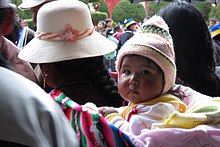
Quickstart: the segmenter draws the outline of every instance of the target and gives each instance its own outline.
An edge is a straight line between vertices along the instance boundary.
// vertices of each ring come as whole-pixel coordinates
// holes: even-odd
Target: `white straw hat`
[[[37,31],[34,38],[21,50],[18,57],[26,61],[33,63],[48,63],[61,61],[82,58],[99,56],[104,55],[111,52],[115,50],[117,46],[111,41],[106,38],[99,33],[95,31],[92,21],[90,12],[88,6],[82,2],[74,0],[66,0],[62,1],[53,1],[42,6],[39,10],[37,17]]]
[[[51,0],[23,0],[23,1],[18,7],[19,9],[24,10],[28,10],[41,4],[48,1],[53,1]]]

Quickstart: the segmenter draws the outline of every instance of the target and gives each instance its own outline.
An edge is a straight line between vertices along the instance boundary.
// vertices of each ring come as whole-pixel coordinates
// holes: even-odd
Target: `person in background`
[[[219,24],[219,19],[218,21],[217,17],[212,17],[210,20],[208,28],[211,29],[214,25]]]
[[[15,20],[15,11],[13,7],[9,4],[8,0],[1,0],[0,3],[0,51],[1,53],[7,61],[11,64],[13,71],[14,71],[20,74],[36,83],[38,83],[36,76],[33,70],[33,69],[29,63],[22,60],[17,57],[19,51],[13,42],[12,42],[4,37],[4,35],[7,35],[11,33],[13,28],[13,24]]]
[[[170,28],[170,33],[173,38],[175,54],[176,54],[177,78],[177,83],[188,86],[201,93],[211,96],[220,96],[220,81],[218,77],[215,72],[215,67],[214,52],[212,44],[211,36],[206,23],[200,11],[193,6],[189,3],[182,1],[178,1],[171,4],[164,8],[159,11],[158,15],[162,17]]]
[[[131,18],[129,19],[124,21],[124,23],[126,28],[125,32],[120,35],[120,39],[116,50],[117,52],[117,54],[123,44],[132,37],[133,37],[134,33],[136,30],[136,22]]]
[[[36,30],[37,16],[38,11],[40,8],[40,7],[49,2],[54,1],[52,0],[23,0],[23,1],[18,7],[19,9],[24,11],[26,10],[30,10],[34,13],[32,13],[32,18],[33,24],[35,28],[34,31]]]
[[[115,34],[112,35],[118,40],[120,40],[120,36],[123,32],[124,34],[124,29],[122,25],[120,24],[118,24],[118,25],[114,27]]]
[[[113,36],[115,33],[115,32],[114,28],[110,28],[106,30],[106,38],[112,41],[117,44],[118,44],[118,40]]]
[[[106,19],[105,20],[106,26],[106,30],[110,28],[112,28],[112,26],[113,20],[109,18],[108,18]]]
[[[212,39],[214,48],[214,54],[216,66],[216,73],[220,79],[220,24],[217,24],[215,25],[209,29],[209,30],[211,34]]]
[[[115,71],[115,65],[116,51],[116,47],[115,50],[113,52],[109,53],[104,56],[104,62],[105,66],[110,73]],[[110,40],[116,44],[117,47],[118,41],[113,35],[115,34],[114,28],[110,28],[106,30],[106,38]]]
[[[211,38],[213,39],[214,50],[215,60],[216,66],[220,66],[220,24],[217,24],[215,25],[211,28],[209,30],[211,34]]]
[[[106,37],[106,22],[102,20],[100,20],[97,25],[96,30],[97,32]]]
[[[94,30],[94,28],[88,7],[82,2],[72,0],[67,1],[55,1],[45,4],[39,10],[37,22],[37,29],[35,38],[20,52],[19,57],[20,58],[31,63],[36,63],[40,65],[44,78],[44,83],[54,89],[61,91],[77,103],[82,104],[90,101],[100,106],[105,105],[115,106],[118,105],[122,105],[122,100],[117,92],[117,88],[113,80],[104,66],[103,61],[103,56],[115,50],[117,46],[111,41]],[[52,34],[47,35],[47,32],[52,32]]]
[[[19,50],[23,49],[24,46],[34,38],[34,36],[35,32],[31,29],[30,30],[29,25],[27,21],[28,20],[21,20],[20,25],[21,23],[21,29],[19,31],[17,46]]]

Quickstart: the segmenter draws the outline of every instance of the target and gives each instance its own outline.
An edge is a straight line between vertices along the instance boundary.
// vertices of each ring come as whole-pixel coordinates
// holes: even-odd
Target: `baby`
[[[117,57],[116,66],[118,74],[118,87],[120,95],[129,102],[128,106],[119,108],[107,107],[101,107],[98,111],[117,127],[125,132],[129,132],[138,136],[144,128],[153,129],[169,117],[169,115],[176,111],[181,112],[185,112],[187,106],[180,100],[184,96],[177,90],[171,90],[175,82],[176,74],[175,56],[173,46],[172,38],[169,33],[168,26],[162,18],[158,16],[154,16],[143,24],[139,32],[132,37],[120,50]]]

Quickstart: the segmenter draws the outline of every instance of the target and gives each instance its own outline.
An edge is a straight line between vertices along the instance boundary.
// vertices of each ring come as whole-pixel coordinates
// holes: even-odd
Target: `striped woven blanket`
[[[134,146],[129,139],[129,137],[113,125],[108,123],[106,119],[98,114],[94,114],[85,109],[80,105],[76,103],[69,98],[63,93],[62,92],[55,89],[54,90],[50,92],[51,97],[57,102],[59,103],[64,112],[76,133],[78,137],[81,146],[86,147],[95,147],[93,146],[102,147],[106,147],[104,146],[113,147],[132,147]]]

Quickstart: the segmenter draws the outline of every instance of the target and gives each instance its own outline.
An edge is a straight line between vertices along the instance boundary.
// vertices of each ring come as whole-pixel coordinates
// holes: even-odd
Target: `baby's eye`
[[[123,74],[124,73],[127,75],[129,75],[131,72],[128,70],[124,70]]]
[[[147,75],[151,73],[150,72],[146,70],[144,70],[141,72],[143,75]]]

